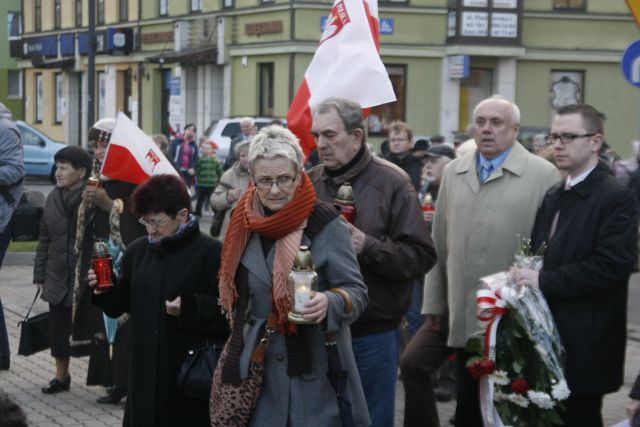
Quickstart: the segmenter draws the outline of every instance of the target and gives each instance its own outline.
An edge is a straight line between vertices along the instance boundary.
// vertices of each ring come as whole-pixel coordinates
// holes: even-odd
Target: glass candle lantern
[[[349,223],[353,224],[356,218],[355,198],[352,186],[349,182],[345,182],[339,189],[337,194],[335,198],[335,204],[340,210],[341,214]]]
[[[318,276],[315,270],[310,252],[308,246],[301,246],[299,251],[295,258],[293,268],[288,277],[288,286],[292,301],[292,308],[288,315],[288,320],[293,323],[300,324],[309,324],[313,322],[303,318],[302,312],[305,307],[305,303],[312,299],[316,294],[318,286]]]
[[[113,286],[112,277],[112,258],[109,251],[107,243],[103,240],[98,239],[94,244],[92,255],[92,267],[97,277],[97,289],[102,290],[108,289]]]

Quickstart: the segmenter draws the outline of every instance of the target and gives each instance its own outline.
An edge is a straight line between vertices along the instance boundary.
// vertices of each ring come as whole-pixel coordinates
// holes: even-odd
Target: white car
[[[213,121],[206,130],[204,135],[208,141],[217,143],[218,149],[215,154],[222,164],[228,158],[230,144],[232,139],[241,133],[240,126],[240,122],[243,117],[235,117],[231,118],[225,118]],[[286,127],[286,120],[270,117],[254,117],[253,119],[259,130],[269,125],[275,120],[280,120]]]

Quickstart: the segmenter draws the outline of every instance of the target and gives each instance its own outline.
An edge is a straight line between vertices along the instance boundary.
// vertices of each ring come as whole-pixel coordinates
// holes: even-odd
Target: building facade
[[[23,96],[22,73],[17,67],[16,60],[10,56],[9,42],[0,42],[0,101],[8,108],[12,111],[12,114],[15,119],[23,119]],[[21,4],[21,0],[5,0],[0,3],[0,32],[3,36],[0,40],[5,40],[3,35],[7,36],[6,40],[19,39],[22,31]]]
[[[495,92],[515,101],[522,109],[522,126],[535,130],[547,129],[555,107],[580,100],[594,105],[607,114],[607,139],[622,156],[630,154],[630,142],[638,137],[639,94],[625,80],[619,68],[624,48],[638,37],[637,28],[624,2],[595,0],[379,0],[381,57],[389,72],[398,101],[372,109],[368,124],[371,141],[382,140],[387,123],[396,119],[408,121],[416,135],[442,134],[449,139],[468,126],[475,103]],[[148,133],[168,132],[194,122],[201,133],[215,118],[246,115],[284,117],[314,53],[333,1],[299,0],[95,0],[97,12],[96,75],[95,110],[100,118],[124,111]],[[25,117],[52,137],[72,143],[84,139],[86,124],[86,69],[88,0],[23,0],[23,33],[19,41],[12,41],[12,52],[23,72]]]

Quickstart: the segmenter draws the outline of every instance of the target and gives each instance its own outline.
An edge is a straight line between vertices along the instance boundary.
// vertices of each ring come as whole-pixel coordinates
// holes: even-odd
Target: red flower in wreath
[[[511,388],[513,392],[521,394],[525,394],[529,389],[529,387],[528,383],[526,379],[522,377],[517,377],[512,381]]]
[[[479,379],[483,376],[491,374],[495,371],[496,367],[495,362],[487,358],[482,359],[478,359],[469,365],[468,364],[468,369],[472,378]]]

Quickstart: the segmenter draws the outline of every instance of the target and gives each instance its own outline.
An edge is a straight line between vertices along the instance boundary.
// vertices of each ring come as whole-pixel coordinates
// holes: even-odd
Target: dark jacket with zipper
[[[116,317],[129,312],[132,331],[129,385],[124,425],[140,427],[185,426],[209,426],[208,400],[197,400],[182,395],[177,391],[176,380],[177,372],[189,350],[197,347],[207,340],[222,340],[227,338],[229,332],[227,323],[218,304],[218,272],[220,261],[221,244],[202,234],[199,229],[198,222],[194,221],[183,233],[162,240],[159,245],[149,243],[146,237],[136,240],[126,249],[122,265],[122,278],[110,292],[92,297],[93,303],[102,308],[108,316]],[[181,296],[181,311],[178,317],[167,315],[165,301],[174,299]]]
[[[54,305],[72,306],[76,259],[75,247],[77,216],[78,210],[85,184],[73,190],[56,188],[48,195],[40,225],[40,233],[34,263],[34,270],[33,283],[44,283],[42,299]]]
[[[551,188],[539,209],[532,234],[532,244],[534,248],[547,241],[543,268],[539,276],[539,285],[548,303],[559,331],[567,355],[565,373],[573,396],[594,396],[613,392],[619,389],[623,382],[626,339],[626,321],[629,278],[637,255],[637,207],[632,193],[610,175],[606,167],[599,165],[584,180],[566,191],[563,182]],[[549,240],[549,235],[556,211],[558,215],[556,231]]]
[[[359,336],[388,331],[398,326],[402,317],[410,306],[412,286],[415,280],[427,272],[436,263],[436,254],[427,225],[423,218],[417,195],[406,173],[392,163],[374,156],[363,146],[351,162],[337,171],[330,171],[321,165],[310,170],[309,174],[319,199],[333,203],[338,190],[344,182],[350,182],[354,192],[356,213],[355,226],[366,234],[364,248],[358,256],[361,272],[369,294],[369,303],[366,309],[351,327],[352,335]]]
[[[384,158],[398,166],[408,174],[417,193],[420,190],[421,186],[423,165],[422,160],[415,156],[410,152],[403,157],[400,157],[392,153],[387,154]]]

